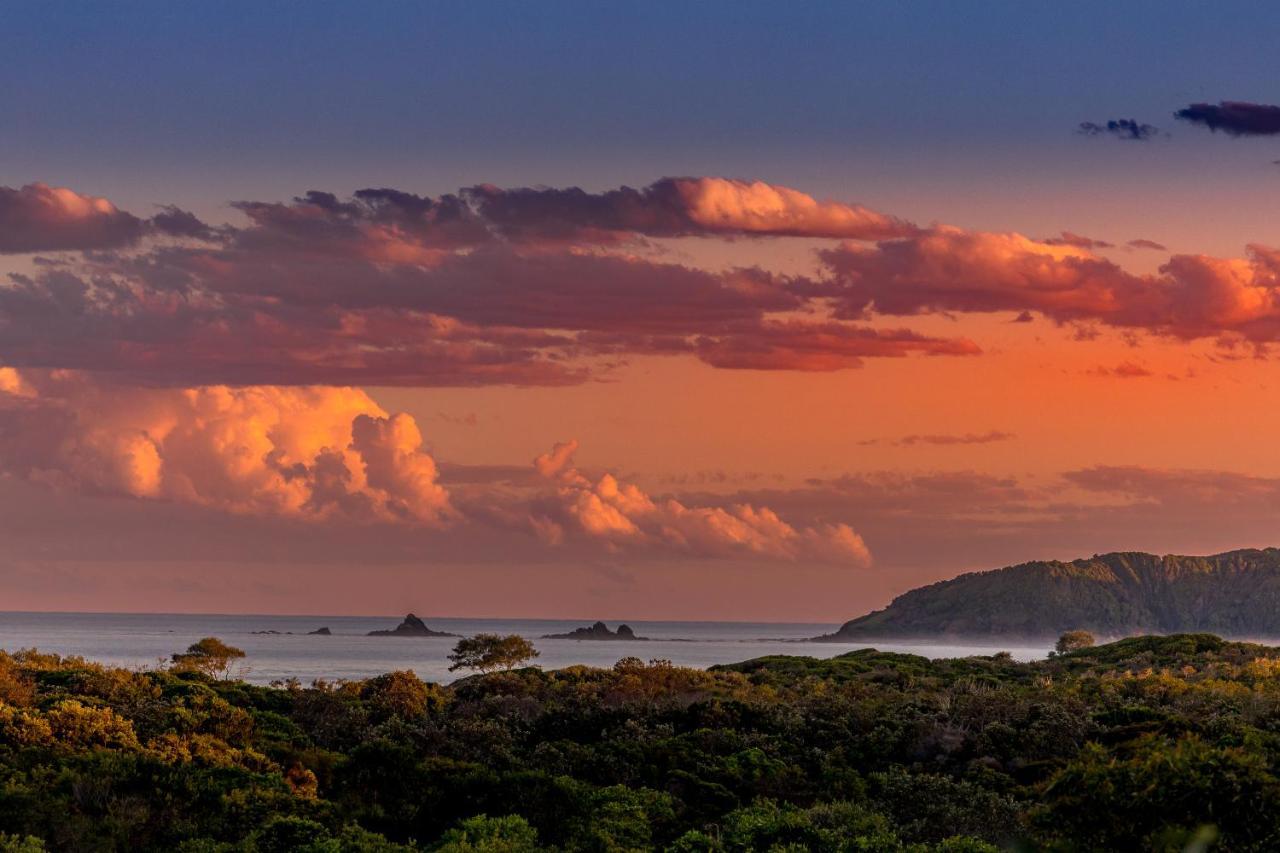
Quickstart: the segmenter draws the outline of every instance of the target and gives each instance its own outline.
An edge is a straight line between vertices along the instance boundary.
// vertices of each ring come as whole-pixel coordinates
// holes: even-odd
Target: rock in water
[[[605,640],[647,640],[648,638],[636,636],[631,628],[625,624],[620,624],[616,632],[609,629],[605,623],[597,620],[592,626],[575,629],[567,633],[545,635],[543,639]]]
[[[454,637],[459,635],[444,632],[436,631],[429,628],[421,619],[410,612],[396,628],[389,630],[377,630],[369,632],[367,636],[408,636],[431,637]]]

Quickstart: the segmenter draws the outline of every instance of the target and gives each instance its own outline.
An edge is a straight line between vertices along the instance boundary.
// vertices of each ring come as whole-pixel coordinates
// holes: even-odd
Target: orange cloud
[[[1199,255],[1174,255],[1153,275],[1135,275],[1079,246],[1034,240],[1015,233],[972,232],[943,225],[914,237],[883,242],[874,247],[853,243],[819,253],[837,281],[837,315],[848,320],[873,314],[908,315],[940,312],[1036,311],[1059,322],[1094,321],[1121,328],[1135,328],[1184,339],[1234,335],[1260,344],[1280,339],[1280,251],[1250,244],[1247,258],[1222,259]]]
[[[909,234],[917,230],[908,223],[861,206],[828,201],[820,201],[800,191],[759,181],[750,182],[720,178],[680,178],[671,180],[685,206],[689,220],[713,232],[854,239],[881,239]]]
[[[726,506],[688,506],[673,498],[657,498],[607,472],[592,480],[574,466],[577,440],[559,443],[533,461],[537,472],[555,484],[555,494],[534,499],[528,510],[529,525],[546,541],[558,544],[570,536],[601,542],[615,548],[658,547],[702,556],[725,557],[759,556],[791,560],[806,559],[863,566],[871,565],[871,553],[862,539],[848,524],[838,523],[796,528],[768,508],[740,502]]]
[[[759,181],[750,182],[716,177],[663,178],[640,190],[626,187],[595,194],[576,188],[501,188],[490,185],[475,186],[462,192],[480,218],[505,237],[516,240],[609,242],[632,237],[745,236],[763,237],[782,236],[872,240],[910,234],[917,230],[913,224],[859,205],[818,200],[798,190]]]
[[[209,386],[185,389],[145,389],[97,385],[81,374],[18,374],[10,369],[0,387],[0,461],[5,471],[79,491],[190,503],[230,512],[318,519],[341,517],[359,520],[405,521],[428,526],[443,526],[456,518],[445,489],[436,483],[436,468],[412,419],[405,415],[390,417],[359,389],[323,387],[243,387]]]
[[[80,493],[123,496],[193,505],[230,513],[321,521],[385,522],[440,529],[478,521],[526,531],[553,545],[569,539],[590,547],[676,552],[705,557],[740,556],[867,565],[871,557],[863,540],[845,523],[793,527],[769,508],[743,503],[726,506],[690,506],[671,498],[656,498],[608,473],[591,480],[573,464],[578,442],[564,442],[534,460],[534,482],[480,485],[457,500],[439,480],[439,470],[414,419],[405,413],[389,415],[361,390],[347,387],[205,386],[180,389],[140,388],[98,383],[91,375],[68,372],[24,372],[0,367],[0,472]]]
[[[882,325],[885,316],[1009,312],[1026,321],[1036,314],[1092,331],[1104,326],[1174,337],[1264,345],[1280,339],[1280,252],[1254,244],[1243,259],[1174,254],[1155,274],[1133,274],[1094,252],[1103,243],[1068,232],[1049,240],[941,226],[924,229],[857,205],[823,201],[784,186],[709,177],[690,177],[592,194],[580,189],[473,187],[433,198],[385,188],[360,190],[346,200],[315,190],[288,203],[240,202],[249,224],[212,229],[174,207],[143,223],[103,200],[38,185],[0,192],[0,208],[21,219],[12,234],[42,234],[81,222],[106,235],[108,222],[134,223],[111,239],[122,245],[144,233],[170,236],[133,252],[102,252],[12,275],[0,289],[0,361],[21,367],[111,370],[124,381],[180,386],[219,384],[358,384],[411,386],[562,385],[585,382],[631,355],[683,355],[720,369],[821,372],[859,368],[867,358],[979,354],[979,344],[965,336],[943,337]],[[820,252],[820,273],[792,276],[755,266],[712,270],[617,251],[619,242],[647,237],[827,238],[847,241]]]

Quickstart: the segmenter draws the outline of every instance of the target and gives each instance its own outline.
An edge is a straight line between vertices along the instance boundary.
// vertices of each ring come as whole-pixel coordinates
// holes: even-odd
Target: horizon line
[[[0,617],[8,615],[126,616],[203,616],[236,617],[376,619],[401,619],[411,614],[423,620],[518,621],[569,622],[613,622],[621,624],[643,623],[803,625],[841,625],[843,621],[804,621],[729,619],[686,619],[590,617],[504,616],[466,616],[426,615],[411,611],[401,615],[387,614],[283,613],[243,612],[236,613],[203,611],[43,610],[0,610]]]

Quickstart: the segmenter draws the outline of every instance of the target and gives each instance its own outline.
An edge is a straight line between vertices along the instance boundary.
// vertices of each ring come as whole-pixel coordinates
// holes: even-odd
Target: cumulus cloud
[[[818,201],[799,191],[758,181],[752,182],[714,178],[685,179],[672,181],[686,208],[689,220],[711,231],[758,235],[821,237],[855,239],[880,239],[912,233],[915,227],[901,220],[858,206],[829,201]]]
[[[160,212],[151,217],[147,222],[150,233],[171,237],[204,240],[213,240],[219,236],[219,231],[205,223],[193,214],[173,205],[163,205]]]
[[[119,240],[159,236],[130,250],[88,252],[76,261],[37,265],[0,286],[0,361],[20,367],[99,370],[133,383],[180,386],[213,384],[561,385],[585,382],[634,355],[685,356],[721,369],[828,371],[861,367],[867,359],[911,355],[968,356],[982,351],[975,341],[885,326],[885,318],[923,314],[1007,311],[1025,321],[1037,315],[1090,330],[1105,325],[1184,338],[1239,339],[1262,345],[1280,336],[1280,309],[1274,285],[1280,266],[1275,250],[1252,245],[1244,259],[1174,254],[1155,274],[1132,274],[1096,252],[1111,244],[1068,231],[1047,240],[940,226],[923,229],[855,205],[821,201],[786,187],[717,178],[666,178],[637,191],[475,187],[432,198],[389,188],[361,190],[347,199],[315,190],[286,203],[240,202],[247,223],[213,228],[175,207],[144,221],[122,214],[137,226]],[[819,272],[790,276],[755,266],[711,270],[631,252],[621,241],[649,237],[840,237],[844,241],[819,251]],[[49,190],[58,210],[99,211],[88,219],[120,213],[107,201]],[[44,208],[40,189],[22,208]],[[1158,244],[1135,239],[1129,247],[1157,248]]]
[[[1280,299],[1276,287],[1280,270],[1280,251],[1251,244],[1246,258],[1225,259],[1199,255],[1174,255],[1154,274],[1135,275],[1083,248],[1034,240],[1015,233],[974,232],[942,225],[916,237],[883,242],[873,247],[851,244],[820,252],[839,284],[836,315],[849,320],[874,314],[907,315],[940,312],[1038,312],[1058,322],[1096,322],[1120,328],[1140,329],[1184,339],[1232,335],[1256,343],[1268,343],[1280,337]]]
[[[288,203],[241,201],[232,205],[248,217],[252,227],[227,231],[228,240],[241,249],[262,252],[349,256],[387,263],[430,264],[443,259],[453,250],[473,247],[490,241],[493,237],[468,204],[457,195],[448,194],[435,199],[389,188],[359,190],[345,202],[330,192],[312,190]]]
[[[0,253],[26,253],[44,251],[99,249],[118,247],[135,243],[143,235],[144,223],[135,216],[120,210],[107,199],[81,194],[63,187],[53,187],[43,183],[31,183],[19,189],[0,187]]]
[[[241,201],[233,205],[250,219],[251,227],[227,232],[227,236],[243,247],[353,255],[389,262],[431,264],[445,258],[450,252],[503,241],[527,247],[566,244],[611,244],[643,237],[771,237],[782,236],[872,240],[908,234],[916,229],[909,223],[859,205],[819,200],[798,190],[772,184],[710,177],[664,178],[642,188],[625,187],[594,193],[578,188],[503,188],[485,183],[433,198],[390,188],[363,188],[344,200],[329,192],[312,190],[288,203]]]
[[[1077,133],[1088,136],[1100,136],[1107,135],[1118,139],[1132,141],[1146,141],[1158,135],[1160,131],[1157,127],[1131,119],[1112,119],[1104,123],[1088,122],[1081,122],[1078,126]]]
[[[1208,128],[1212,131],[1221,131],[1232,136],[1267,136],[1280,134],[1280,106],[1236,101],[1222,101],[1216,104],[1195,103],[1174,113],[1175,118]]]
[[[420,265],[330,254],[338,242],[314,256],[281,246],[273,239],[264,247],[242,239],[226,247],[186,246],[157,248],[140,257],[93,257],[79,269],[43,268],[30,275],[13,274],[0,292],[0,358],[16,366],[106,369],[148,383],[463,385],[560,385],[588,379],[593,359],[634,353],[694,355],[715,366],[807,370],[859,366],[864,358],[907,353],[973,354],[973,343],[817,320],[772,321],[770,315],[800,311],[811,301],[814,282],[750,267],[712,272],[688,266],[615,255],[556,250],[525,254],[505,245],[485,246]]]
[[[580,189],[525,188],[503,189],[487,184],[465,190],[481,217],[508,236],[526,239],[569,239],[583,235],[632,234],[654,237],[707,236],[787,236],[875,240],[914,232],[912,224],[858,205],[818,200],[801,191],[760,181],[753,182],[711,177],[664,178],[642,189],[624,188],[593,194]]]
[[[189,503],[229,512],[313,519],[343,518],[364,521],[403,521],[437,528],[456,518],[446,492],[436,481],[436,467],[412,418],[402,414],[391,417],[358,388],[201,387],[184,389],[142,389],[98,384],[81,375],[61,373],[20,373],[6,367],[0,373],[0,468],[7,473],[83,492]]]
[[[528,476],[505,471],[501,476],[455,476],[451,482],[465,493],[457,500],[444,483],[415,420],[407,414],[388,414],[362,390],[346,387],[205,386],[180,389],[141,388],[104,384],[85,374],[0,368],[0,473],[83,494],[123,496],[197,506],[228,513],[319,521],[378,522],[441,530],[478,522],[531,533],[547,543],[573,542],[587,548],[681,553],[701,557],[741,557],[865,564],[871,560],[865,544],[847,524],[822,522],[796,528],[767,507],[740,503],[726,507],[689,506],[673,498],[654,497],[608,473],[591,480],[573,463],[577,442],[564,442],[536,459]]]
[[[1129,466],[1097,466],[1044,475],[1018,477],[971,471],[871,471],[810,480],[803,488],[753,488],[727,494],[685,493],[683,501],[763,502],[782,514],[806,517],[828,514],[857,519],[858,531],[876,546],[876,566],[890,571],[902,589],[954,575],[958,569],[979,570],[1035,559],[1073,559],[1083,554],[1122,550],[1144,550],[1159,553],[1212,553],[1248,544],[1273,545],[1277,514],[1280,509],[1280,478],[1238,472]]]
[[[969,353],[971,345],[829,323],[815,324],[806,331],[837,346],[830,358],[798,357],[768,314],[801,310],[811,300],[812,282],[751,267],[716,272],[539,240],[563,229],[598,236],[610,231],[673,236],[805,233],[871,236],[902,231],[896,221],[856,206],[819,202],[788,188],[713,179],[665,179],[641,191],[519,190],[474,189],[433,199],[389,188],[360,190],[348,199],[314,190],[287,203],[238,202],[249,224],[212,228],[185,211],[169,206],[145,223],[125,213],[130,242],[142,233],[178,239],[135,253],[96,252],[72,264],[39,267],[0,286],[0,358],[13,366],[111,371],[123,380],[153,384],[563,385],[589,379],[598,360],[633,354],[690,354],[720,366],[769,366],[773,369],[832,369],[829,365],[858,366],[863,358],[911,351]],[[109,202],[50,190],[66,209],[115,211]],[[786,335],[807,333],[796,321]]]
[[[527,523],[543,539],[554,544],[570,539],[600,542],[618,550],[655,547],[693,555],[715,557],[761,557],[828,562],[865,566],[871,563],[871,554],[862,538],[844,523],[821,523],[797,529],[767,507],[738,502],[727,506],[689,506],[671,497],[655,497],[607,472],[591,479],[574,464],[577,440],[560,443],[534,460],[534,469],[554,487],[554,493],[540,495],[527,505]]]

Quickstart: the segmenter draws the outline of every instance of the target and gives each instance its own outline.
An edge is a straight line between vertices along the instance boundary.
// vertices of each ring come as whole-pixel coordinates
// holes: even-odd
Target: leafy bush
[[[785,850],[987,853],[996,849],[1273,850],[1280,840],[1280,650],[1204,635],[1132,638],[1025,664],[1003,655],[940,661],[863,649],[826,660],[777,656],[703,671],[629,658],[610,668],[505,669],[440,687],[399,671],[363,681],[254,687],[191,668],[132,672],[33,651],[0,654],[0,853],[49,850],[230,851],[468,851]]]

